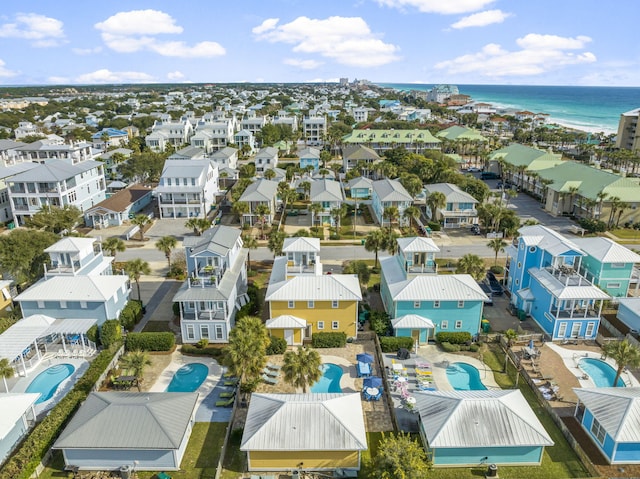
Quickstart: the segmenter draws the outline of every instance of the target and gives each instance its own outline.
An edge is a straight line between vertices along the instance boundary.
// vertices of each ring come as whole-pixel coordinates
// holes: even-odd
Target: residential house
[[[99,150],[106,150],[111,147],[121,147],[128,143],[129,139],[129,134],[125,131],[112,128],[103,128],[103,129],[95,133],[91,137],[93,147]]]
[[[256,172],[259,174],[263,174],[267,169],[271,169],[277,167],[278,161],[278,150],[273,147],[265,147],[260,149],[254,158],[254,162],[256,167]]]
[[[381,160],[381,157],[372,149],[363,145],[347,145],[342,148],[343,168],[345,173],[354,168],[362,166],[363,170],[362,174],[368,176],[373,169],[373,164]]]
[[[237,311],[248,302],[246,261],[248,250],[243,248],[240,229],[218,225],[204,232],[202,236],[185,237],[184,242],[188,278],[175,295],[173,301],[180,305],[180,323],[182,340],[187,343],[196,343],[204,338],[213,343],[228,343],[229,333],[234,326]]]
[[[630,333],[637,335],[640,330],[640,297],[636,296],[637,297],[620,298],[618,301],[618,310],[616,316],[616,318],[624,324],[628,328]]]
[[[75,165],[86,160],[94,160],[94,155],[91,145],[85,142],[64,143],[63,139],[58,140],[53,138],[46,139],[26,144],[13,148],[17,155],[16,161],[30,161],[43,163],[50,159],[63,160],[71,164]]]
[[[510,300],[513,308],[531,316],[552,340],[571,338],[595,339],[597,333],[604,301],[610,299],[610,296],[582,275],[584,258],[588,255],[575,243],[567,239],[555,231],[541,225],[523,227],[518,230],[520,235],[506,250],[507,256],[507,264],[504,283],[511,296]]]
[[[56,440],[52,448],[61,451],[66,468],[76,467],[82,470],[124,470],[128,473],[132,470],[166,471],[179,470],[194,425],[198,394],[194,392],[91,392]]]
[[[303,119],[303,137],[307,145],[318,146],[323,145],[326,137],[327,129],[327,119],[323,116],[316,116],[314,117],[307,117]]]
[[[271,224],[276,211],[276,207],[278,187],[278,182],[269,180],[263,178],[255,181],[249,185],[240,197],[239,202],[246,202],[249,206],[249,212],[243,214],[242,223],[246,225],[247,221],[250,225],[254,225],[259,218],[256,212],[258,205],[263,204],[267,206],[269,211],[265,219],[268,224]]]
[[[8,166],[20,162],[19,155],[15,148],[28,145],[26,143],[10,140],[4,139],[0,139],[0,166]]]
[[[163,169],[159,184],[156,189],[160,218],[186,218],[197,217],[204,218],[215,203],[215,197],[219,190],[219,175],[217,165],[207,159],[202,160],[166,160]]]
[[[368,448],[360,393],[286,394],[275,394],[253,393],[250,403],[239,450],[247,452],[248,471],[287,471],[300,469],[330,473],[338,469],[343,473],[348,472],[357,473],[361,465],[361,453]]]
[[[240,129],[246,131],[250,132],[254,138],[258,136],[259,133],[261,133],[263,127],[267,125],[267,118],[265,115],[261,116],[257,116],[254,111],[251,111],[247,117],[243,118],[240,122]]]
[[[97,229],[106,228],[113,226],[120,226],[141,211],[151,203],[153,190],[149,187],[142,185],[133,185],[117,192],[88,210],[84,214],[85,224],[90,227]]]
[[[436,220],[442,223],[444,228],[456,228],[474,224],[478,224],[478,213],[476,209],[478,202],[473,196],[468,193],[461,190],[457,185],[448,183],[439,183],[435,184],[426,185],[426,197],[435,192],[441,192],[445,197],[445,206],[436,211]],[[427,208],[430,218],[432,212]]]
[[[256,147],[256,142],[255,135],[251,131],[242,129],[234,135],[234,142],[238,149],[244,152],[244,147],[247,146],[248,152],[250,155],[255,151]]]
[[[640,255],[606,237],[595,237],[591,238],[577,238],[572,241],[583,251],[587,254],[582,260],[580,273],[595,285],[601,288],[613,297],[626,297],[628,294],[635,266],[640,263]]]
[[[320,149],[309,147],[305,148],[299,152],[299,166],[302,171],[305,171],[307,167],[312,167],[315,172],[320,168]]]
[[[237,169],[238,153],[238,149],[231,147],[225,147],[209,155],[210,159],[217,163],[219,168],[223,168],[227,167],[233,169]]]
[[[201,160],[208,159],[208,156],[203,148],[194,146],[187,146],[180,149],[171,154],[167,159],[170,160]]]
[[[292,133],[298,131],[298,120],[296,115],[289,116],[284,112],[279,112],[278,116],[273,117],[271,120],[271,124],[276,125],[282,125],[291,128]]]
[[[435,136],[438,138],[447,140],[452,142],[469,143],[483,143],[489,141],[479,131],[459,125],[455,125],[438,132]]]
[[[36,421],[36,413],[33,406],[40,396],[40,393],[0,393],[0,410],[2,410],[2,417],[0,420],[0,464],[6,459],[27,434]]]
[[[103,163],[92,160],[86,160],[73,163],[68,160],[58,160],[50,159],[36,167],[13,176],[8,181],[8,190],[14,219],[18,225],[24,225],[27,219],[39,211],[44,206],[64,207],[68,205],[75,206],[83,212],[106,198],[106,185],[104,176]]]
[[[13,219],[12,204],[10,200],[7,182],[15,175],[32,169],[38,167],[38,163],[30,162],[19,162],[8,166],[0,167],[0,221],[7,223]]]
[[[398,216],[395,220],[402,226],[408,225],[408,221],[404,216],[404,212],[406,208],[412,205],[413,199],[403,186],[398,180],[385,179],[374,181],[372,187],[372,208],[376,221],[382,226],[389,225],[389,219],[385,215],[385,209],[391,207],[397,208]]]
[[[484,304],[487,297],[478,284],[469,274],[438,275],[435,256],[439,249],[431,239],[419,237],[397,239],[398,251],[395,256],[380,258],[381,278],[380,293],[385,310],[392,320],[396,336],[404,336],[411,337],[420,344],[426,343],[430,337],[441,331],[456,332],[468,331],[472,336],[477,334],[480,330]],[[422,321],[407,314],[421,317],[429,321]]]
[[[117,149],[110,150],[103,153],[97,159],[104,162],[105,176],[109,179],[122,179],[122,175],[118,171],[118,167],[121,162],[126,162],[134,151],[126,148],[115,148]]]
[[[41,135],[42,133],[41,129],[36,125],[30,122],[26,121],[22,121],[18,123],[18,127],[14,129],[14,135],[16,140],[26,137],[31,136]]]
[[[342,138],[343,145],[362,145],[374,150],[377,154],[382,156],[387,151],[399,147],[404,147],[408,152],[421,154],[428,150],[436,149],[440,149],[442,141],[431,134],[429,130],[395,130],[391,129],[385,130],[355,129],[349,134]]]
[[[638,418],[640,414],[640,387],[601,387],[597,388],[573,388],[578,400],[575,410],[574,416],[588,436],[604,456],[608,464],[640,464],[640,438],[638,434]]]
[[[347,187],[349,191],[349,197],[353,199],[369,199],[372,194],[373,185],[373,181],[368,178],[364,177],[358,177],[351,180],[347,183]]]
[[[356,123],[362,123],[368,121],[369,108],[365,107],[357,107],[359,108],[354,108],[350,111]]]
[[[226,147],[230,144],[234,142],[234,124],[233,119],[225,118],[202,120],[198,122],[194,133],[190,140],[192,146],[202,148],[208,154]]]
[[[555,444],[521,392],[516,390],[439,391],[424,391],[415,394],[419,423],[419,431],[425,448],[434,467],[474,467],[480,464],[489,464],[517,466],[541,464],[545,448]]]
[[[313,224],[328,224],[335,227],[335,219],[332,214],[333,210],[340,207],[345,200],[343,191],[340,182],[330,179],[320,179],[311,182],[310,193],[310,199],[311,203],[317,203],[321,205],[323,209],[317,213],[313,219]]]
[[[150,134],[146,136],[145,143],[152,151],[165,151],[168,145],[172,145],[174,148],[178,149],[184,145],[189,143],[191,138],[194,134],[193,127],[189,121],[174,121],[166,117],[159,121],[155,121]]]

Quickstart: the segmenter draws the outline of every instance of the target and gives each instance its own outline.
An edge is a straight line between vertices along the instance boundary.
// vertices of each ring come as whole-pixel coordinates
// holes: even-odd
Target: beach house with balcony
[[[269,180],[263,178],[255,181],[249,185],[240,197],[239,202],[246,202],[249,206],[249,212],[243,214],[242,223],[253,225],[260,219],[256,212],[257,207],[262,204],[267,205],[269,212],[264,220],[270,225],[276,212],[276,207],[278,182]]]
[[[210,159],[217,163],[220,169],[227,167],[228,168],[235,169],[237,168],[238,154],[238,149],[231,147],[225,147],[209,155]]]
[[[103,128],[103,129],[95,133],[91,137],[92,141],[92,145],[95,149],[102,150],[106,150],[111,147],[117,147],[124,146],[129,140],[128,132],[114,128]]]
[[[233,328],[237,311],[248,302],[246,261],[248,250],[244,248],[240,229],[219,225],[203,232],[202,236],[186,237],[183,242],[186,257],[188,278],[174,296],[173,301],[179,303],[181,332],[183,341],[189,343],[195,343],[205,338],[212,343],[227,343],[229,331]]]
[[[408,225],[408,221],[404,216],[404,212],[406,208],[412,205],[413,199],[404,187],[399,181],[386,178],[385,179],[374,181],[372,185],[372,207],[375,218],[380,226],[389,226],[389,218],[385,216],[385,210],[389,207],[397,207],[398,217],[394,219],[402,226]]]
[[[373,181],[366,177],[358,177],[354,178],[347,183],[347,188],[349,191],[349,197],[356,200],[363,199],[367,199],[371,198]]]
[[[305,117],[302,121],[303,135],[306,144],[314,146],[323,145],[327,131],[327,118],[323,116],[311,116]]]
[[[362,165],[364,170],[364,175],[368,176],[373,169],[373,164],[376,162],[381,160],[381,157],[372,149],[366,146],[357,144],[355,145],[346,145],[342,147],[343,167],[345,173],[352,169]]]
[[[215,202],[215,197],[219,190],[218,182],[219,178],[218,168],[216,164],[207,159],[201,160],[166,160],[163,169],[159,184],[156,189],[160,218],[178,218],[205,217]]]
[[[610,296],[582,275],[584,259],[587,255],[577,244],[553,230],[541,225],[533,225],[519,229],[520,236],[506,249],[507,261],[504,284],[511,295],[511,304],[514,309],[531,316],[552,340],[575,338],[594,339],[597,333],[604,301],[610,299]]]
[[[320,168],[320,150],[317,148],[309,147],[305,148],[299,152],[299,166],[302,171],[305,171],[307,167],[312,167],[314,172]]]
[[[268,169],[272,169],[277,167],[278,161],[278,150],[273,147],[264,147],[259,150],[254,157],[254,161],[256,169],[256,173],[261,175]]]
[[[168,145],[172,145],[174,148],[178,149],[184,145],[189,143],[191,138],[194,134],[194,130],[191,122],[187,120],[179,121],[173,121],[170,117],[166,117],[161,120],[154,122],[151,133],[145,137],[145,143],[152,151],[165,151]]]
[[[228,118],[221,118],[217,119],[209,118],[205,120],[198,121],[193,135],[190,139],[191,145],[202,149],[207,153],[214,152],[226,147],[234,141],[234,121]]]
[[[487,297],[475,280],[468,274],[438,275],[435,256],[440,250],[431,239],[421,237],[397,238],[398,252],[395,256],[380,258],[381,278],[380,294],[385,310],[391,318],[395,335],[411,337],[420,344],[425,343],[439,331],[465,331],[473,335],[479,333],[484,303]]]
[[[438,183],[425,186],[427,198],[431,193],[440,192],[445,196],[445,206],[437,210],[435,216],[438,221],[442,222],[444,228],[456,228],[478,223],[478,213],[476,209],[478,202],[473,196],[468,193],[463,191],[456,185],[448,183]],[[431,218],[431,211],[428,212]]]
[[[332,215],[333,210],[340,207],[345,200],[343,191],[340,182],[330,179],[320,179],[311,182],[310,191],[310,199],[311,203],[316,203],[322,206],[322,210],[317,213],[313,218],[314,224],[328,224],[335,227],[335,219]]]

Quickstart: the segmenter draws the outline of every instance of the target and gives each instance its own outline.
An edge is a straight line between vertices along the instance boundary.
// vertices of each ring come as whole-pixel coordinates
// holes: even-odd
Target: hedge
[[[175,335],[170,332],[142,332],[140,333],[129,333],[126,338],[125,346],[127,351],[169,351],[175,346]]]
[[[107,368],[115,354],[115,348],[111,350],[102,350],[91,363],[85,373],[76,383],[71,391],[63,397],[41,422],[35,426],[31,432],[0,469],[0,479],[28,479],[33,474],[45,455],[77,409],[92,390],[100,376]]]
[[[446,352],[458,352],[462,349],[461,348],[459,344],[452,344],[448,342],[441,342],[440,345],[442,349]]]
[[[271,355],[282,354],[286,351],[287,347],[287,343],[284,338],[276,337],[272,336],[270,339],[270,343],[267,347],[266,352],[267,355]]]
[[[391,328],[391,321],[389,316],[387,313],[379,311],[371,311],[369,322],[371,330],[375,332],[379,336],[386,336],[389,332]]]
[[[449,332],[444,331],[436,333],[436,338],[439,343],[447,342],[453,344],[464,344],[471,341],[473,336],[468,332]]]
[[[412,350],[414,343],[413,338],[409,337],[404,337],[388,336],[386,337],[380,337],[380,345],[383,352],[396,352],[402,348]]]
[[[100,329],[100,342],[105,348],[109,348],[113,344],[119,342],[122,338],[122,330],[120,322],[117,320],[106,320],[102,325]]]
[[[143,315],[142,308],[142,302],[138,300],[129,300],[124,308],[121,313],[119,317],[120,322],[123,328],[128,331],[132,331],[137,323],[139,322]]]
[[[189,355],[196,355],[205,356],[218,357],[222,356],[223,352],[223,348],[212,348],[214,347],[199,348],[195,345],[189,344],[183,344],[181,348],[181,353]]]
[[[347,338],[345,332],[319,332],[313,334],[312,339],[312,347],[317,348],[334,348],[345,347]]]

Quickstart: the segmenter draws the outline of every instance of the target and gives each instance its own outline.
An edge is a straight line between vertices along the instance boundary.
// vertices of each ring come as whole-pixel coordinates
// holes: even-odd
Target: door
[[[420,332],[422,332],[418,329],[413,329],[412,332],[412,338],[414,342],[415,343],[420,344]]]
[[[284,332],[284,338],[288,346],[289,345],[293,345],[294,339],[294,330],[290,329],[285,329]]]

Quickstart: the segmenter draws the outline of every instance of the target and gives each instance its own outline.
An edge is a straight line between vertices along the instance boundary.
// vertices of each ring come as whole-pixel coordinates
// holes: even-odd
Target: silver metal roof
[[[460,189],[457,185],[448,183],[437,183],[435,184],[430,184],[425,186],[428,194],[435,192],[440,192],[445,195],[447,203],[470,203],[477,204],[478,202],[472,195]]]
[[[584,278],[584,285],[566,285],[544,269],[530,268],[528,273],[533,277],[546,289],[558,299],[610,299],[609,295],[599,288],[593,285]]]
[[[259,179],[248,186],[241,196],[239,201],[244,202],[252,202],[263,201],[269,202],[273,200],[277,194],[278,182],[265,179]]]
[[[13,176],[9,181],[22,182],[43,182],[62,181],[73,177],[89,170],[100,167],[103,163],[92,160],[86,160],[73,165],[61,160],[50,160],[42,164],[40,164],[36,167]]]
[[[579,399],[591,412],[601,425],[616,442],[627,442],[636,443],[640,442],[640,387],[606,387],[602,388],[573,388]]]
[[[88,248],[92,248],[92,246],[97,240],[94,238],[65,237],[44,250],[44,251],[48,253],[53,252],[77,252],[82,251]]]
[[[87,398],[54,444],[54,449],[178,449],[184,437],[196,405],[198,393],[159,393],[145,392],[141,393],[119,392],[93,392]]]
[[[42,279],[15,298],[15,301],[104,301],[109,299],[128,282],[129,278],[125,275],[99,275],[97,276],[54,276],[47,279]]]
[[[400,250],[404,252],[440,252],[440,248],[436,244],[431,238],[417,237],[405,237],[401,238],[398,238],[397,241]]]
[[[194,256],[204,251],[208,251],[222,256],[226,256],[230,249],[234,247],[242,232],[237,228],[222,225],[218,225],[203,232],[201,236],[188,236],[183,239],[183,246],[194,251],[189,251],[190,255]]]
[[[266,294],[265,301],[307,301],[311,300],[316,301],[326,301],[330,300],[347,301],[358,301],[362,300],[361,288],[357,275],[337,274],[330,275],[301,275],[295,276],[290,279],[274,283],[270,281]]]
[[[283,253],[294,252],[311,252],[320,253],[320,238],[300,237],[291,237],[286,239],[285,237],[282,250]]]
[[[415,394],[416,405],[429,446],[436,448],[496,447],[535,446],[552,446],[554,443],[519,390],[484,390],[478,391],[419,392]]]
[[[640,263],[640,255],[632,251],[624,246],[617,243],[608,238],[602,237],[595,237],[591,238],[578,238],[573,241],[586,253],[602,263]]]
[[[399,181],[387,179],[374,181],[372,185],[373,191],[381,201],[413,201],[413,199]]]
[[[360,393],[259,394],[253,393],[248,411],[240,449],[244,451],[304,451],[341,450],[367,450],[367,443]]]
[[[274,318],[267,320],[265,325],[267,329],[300,328],[306,328],[307,322],[303,319],[295,316],[289,315],[281,315]]]
[[[557,232],[542,225],[524,226],[518,230],[526,245],[526,237],[533,236],[535,239],[535,245],[555,256],[561,255],[571,250],[579,255],[585,256],[585,254],[576,243],[566,238]]]
[[[313,202],[340,202],[344,201],[344,195],[340,183],[332,179],[319,179],[311,183],[310,192],[310,201]]]

